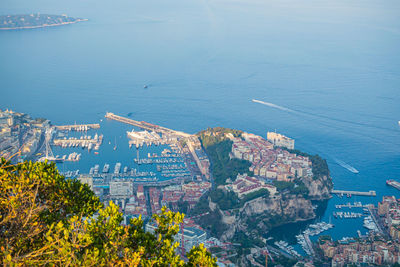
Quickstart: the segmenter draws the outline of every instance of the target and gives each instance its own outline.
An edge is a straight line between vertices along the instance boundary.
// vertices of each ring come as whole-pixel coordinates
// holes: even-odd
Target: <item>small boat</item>
[[[146,89],[149,87],[146,85],[145,84],[143,88]]]
[[[96,152],[93,153],[97,155],[100,153],[96,151]]]

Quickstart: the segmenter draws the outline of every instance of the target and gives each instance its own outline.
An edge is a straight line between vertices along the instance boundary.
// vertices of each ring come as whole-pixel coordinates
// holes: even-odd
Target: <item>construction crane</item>
[[[268,257],[270,257],[271,261],[274,262],[274,261],[271,255],[270,254],[268,249],[266,245],[265,249],[266,250],[262,253],[265,254],[265,267],[268,267]]]

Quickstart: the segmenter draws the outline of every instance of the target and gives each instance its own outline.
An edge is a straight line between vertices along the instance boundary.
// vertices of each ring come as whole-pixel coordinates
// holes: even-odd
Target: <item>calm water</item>
[[[90,21],[69,26],[19,31],[0,32],[0,108],[7,108],[50,119],[55,124],[98,122],[107,110],[124,116],[131,112],[134,119],[148,121],[179,130],[194,133],[209,126],[222,126],[240,129],[265,136],[268,130],[276,130],[296,139],[296,147],[310,153],[317,153],[327,158],[336,189],[377,190],[377,198],[357,198],[365,203],[375,203],[385,194],[400,196],[400,192],[385,185],[386,178],[400,178],[400,95],[400,2],[396,0],[381,1],[377,0],[334,1],[322,0],[297,1],[225,0],[162,1],[158,0],[137,1],[133,0],[107,1],[82,0],[55,1],[1,0],[0,14],[16,14],[37,12],[86,18]],[[337,225],[331,232],[336,238],[346,235],[354,235],[361,226],[361,221],[332,220]],[[126,127],[113,122],[103,122],[106,141],[125,135]],[[125,149],[118,155],[107,155],[97,161],[128,161],[135,153],[129,150]],[[356,200],[332,198],[321,217],[327,222],[335,203]],[[291,109],[287,111],[251,102],[253,98]],[[338,165],[335,160],[342,160],[360,171],[357,175]],[[88,156],[90,164],[96,161]]]

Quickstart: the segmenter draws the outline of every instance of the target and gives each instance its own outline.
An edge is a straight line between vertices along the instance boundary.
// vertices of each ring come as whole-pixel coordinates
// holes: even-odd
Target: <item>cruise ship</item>
[[[386,184],[391,186],[399,190],[400,190],[400,183],[394,180],[389,179],[389,180],[386,181]]]

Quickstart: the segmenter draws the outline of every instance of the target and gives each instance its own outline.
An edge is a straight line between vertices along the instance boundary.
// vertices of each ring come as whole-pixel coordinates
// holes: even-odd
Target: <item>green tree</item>
[[[2,264],[6,266],[23,265],[90,266],[216,266],[216,259],[201,246],[193,249],[187,254],[187,263],[175,252],[180,243],[174,241],[174,237],[179,231],[179,224],[183,221],[184,214],[167,211],[164,206],[161,214],[152,217],[157,226],[155,234],[145,232],[141,217],[132,219],[128,225],[121,225],[123,217],[117,206],[110,202],[107,207],[103,207],[99,200],[88,187],[75,180],[67,180],[59,174],[54,164],[25,162],[14,166],[1,158],[0,169],[0,253]]]

